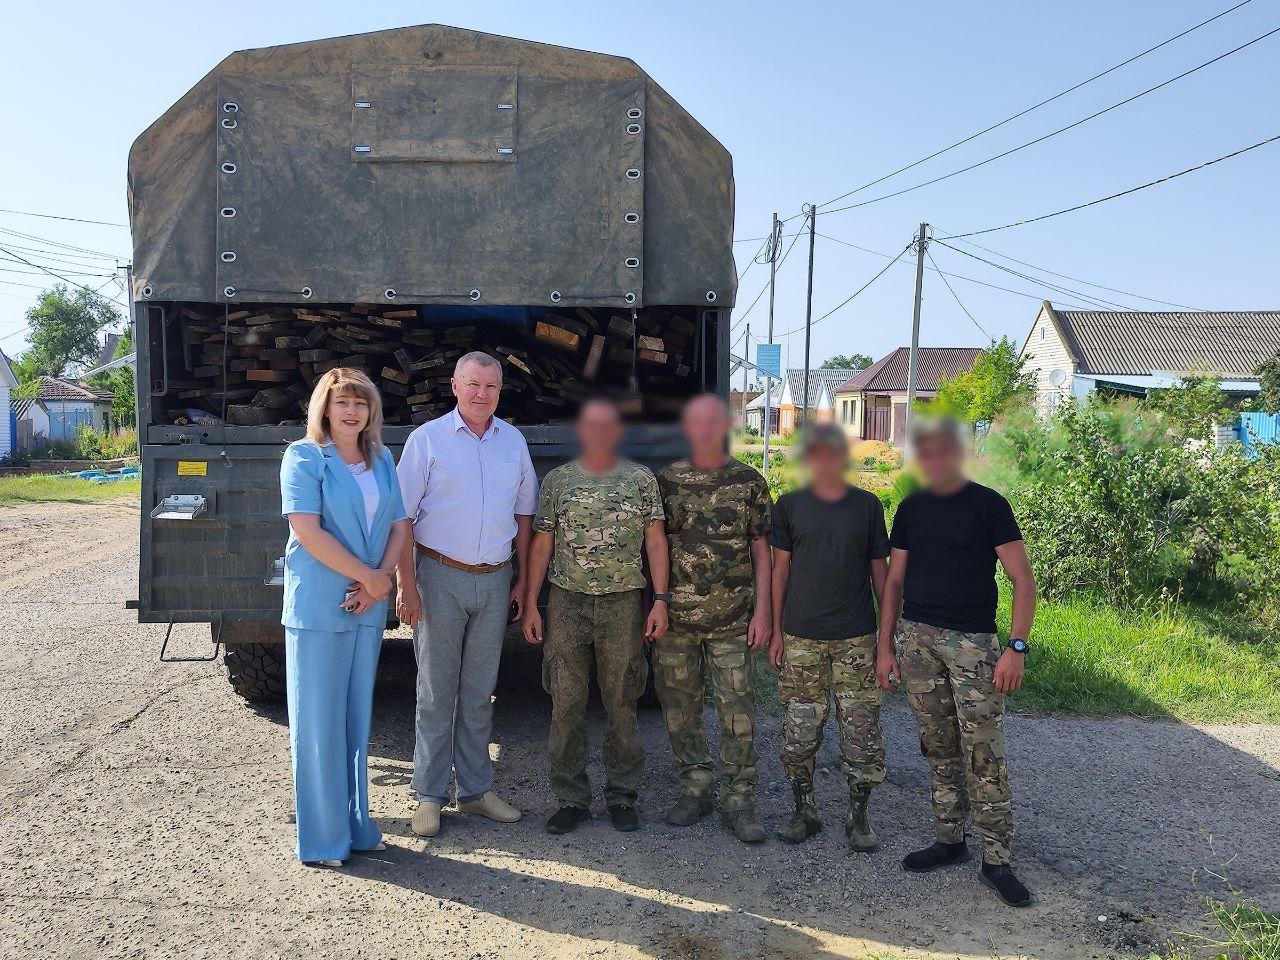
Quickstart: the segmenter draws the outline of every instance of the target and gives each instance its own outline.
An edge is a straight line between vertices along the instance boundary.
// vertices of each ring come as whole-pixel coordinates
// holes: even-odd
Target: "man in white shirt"
[[[451,775],[456,779],[458,810],[503,822],[520,820],[521,812],[493,793],[489,749],[493,695],[506,624],[513,604],[521,615],[533,515],[537,506],[537,480],[525,440],[515,427],[494,417],[502,386],[502,369],[497,359],[477,350],[459,358],[451,383],[458,405],[451,413],[415,428],[406,442],[398,466],[398,476],[413,535],[398,564],[397,611],[401,621],[413,627],[418,672],[413,787],[420,801],[411,823],[415,834],[432,837],[439,832],[441,807],[447,802]],[[512,584],[513,544],[519,579]]]

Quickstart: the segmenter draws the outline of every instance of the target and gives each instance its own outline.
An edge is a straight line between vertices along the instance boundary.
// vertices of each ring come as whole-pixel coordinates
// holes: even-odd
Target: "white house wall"
[[[13,450],[15,439],[12,435],[11,398],[11,387],[5,384],[0,386],[0,459],[8,457]]]
[[[1061,399],[1072,394],[1072,383],[1073,363],[1069,352],[1047,310],[1042,307],[1035,321],[1024,346],[1022,355],[1029,359],[1024,369],[1035,377],[1037,412],[1042,416],[1050,416]],[[1060,384],[1054,386],[1051,376],[1054,370],[1064,371]]]

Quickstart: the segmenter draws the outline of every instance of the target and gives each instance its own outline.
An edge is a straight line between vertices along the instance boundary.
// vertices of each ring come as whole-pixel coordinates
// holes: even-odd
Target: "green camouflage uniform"
[[[881,785],[885,777],[885,752],[880,723],[880,694],[875,675],[875,633],[836,641],[818,641],[786,635],[781,676],[781,698],[785,708],[783,725],[784,741],[782,755],[783,766],[793,785],[811,792],[815,761],[829,713],[829,699],[834,696],[839,732],[841,768],[851,784]]]
[[[720,752],[725,778],[719,795],[724,812],[753,810],[757,759],[754,742],[754,661],[745,641],[755,602],[750,543],[768,534],[771,502],[763,477],[752,468],[733,459],[717,471],[699,471],[686,461],[676,462],[659,473],[658,482],[665,507],[671,559],[670,631],[654,643],[655,679],[683,792],[706,800],[712,796],[716,783],[703,728],[704,677],[709,677],[720,726]]]
[[[593,659],[607,719],[604,747],[606,774],[605,798],[608,805],[634,805],[645,759],[636,724],[636,703],[645,686],[648,669],[644,653],[642,606],[644,529],[664,517],[655,479],[646,467],[626,461],[603,477],[587,474],[574,462],[549,472],[542,486],[533,530],[554,535],[542,682],[553,700],[549,747],[552,789],[561,804],[589,808],[592,793],[586,772],[587,743],[586,708]]]
[[[974,830],[981,837],[986,861],[993,864],[1010,863],[1013,824],[1003,728],[1004,697],[994,690],[994,671],[1001,652],[998,636],[992,633],[965,633],[903,619],[899,624],[896,638],[904,688],[917,719],[922,750],[930,769],[938,840],[949,844],[963,841],[966,814],[971,807]]]

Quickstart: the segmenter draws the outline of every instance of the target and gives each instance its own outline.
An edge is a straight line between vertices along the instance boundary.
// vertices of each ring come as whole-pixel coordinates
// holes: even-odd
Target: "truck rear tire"
[[[275,703],[285,701],[285,647],[283,643],[283,630],[279,626],[246,624],[226,624],[223,629],[224,659],[229,681],[235,693],[250,703]],[[213,629],[216,636],[217,628],[214,624]]]

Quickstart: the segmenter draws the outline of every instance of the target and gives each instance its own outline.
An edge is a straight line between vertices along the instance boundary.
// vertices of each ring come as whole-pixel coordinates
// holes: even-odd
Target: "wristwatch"
[[[671,593],[654,593],[653,598],[654,602],[661,601],[670,604],[672,597]]]
[[[1020,654],[1025,654],[1029,649],[1029,644],[1025,639],[1019,638],[1011,638],[1006,647]]]

